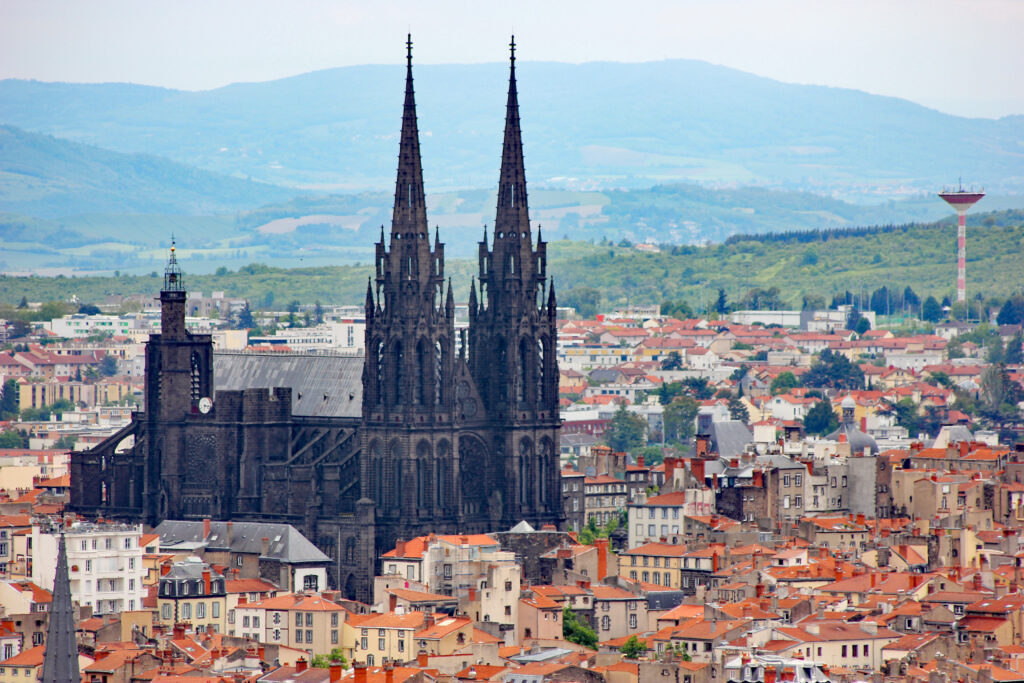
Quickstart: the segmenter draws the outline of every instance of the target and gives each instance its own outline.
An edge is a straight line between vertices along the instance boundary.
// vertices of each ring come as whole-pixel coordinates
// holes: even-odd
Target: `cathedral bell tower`
[[[182,482],[186,479],[184,424],[192,416],[210,410],[213,393],[213,346],[211,335],[193,334],[186,329],[186,311],[187,293],[182,271],[177,261],[176,244],[172,239],[169,257],[159,298],[161,305],[161,334],[151,334],[146,345],[145,358],[146,362],[145,413],[149,427],[146,439],[146,469],[143,497],[148,522],[181,515]]]
[[[362,498],[374,501],[378,523],[383,520],[386,527],[414,524],[418,518],[437,519],[456,513],[452,485],[452,416],[454,376],[454,302],[450,283],[445,288],[444,247],[436,231],[432,248],[427,220],[412,73],[412,36],[407,42],[406,84],[391,232],[386,240],[383,227],[375,251],[375,277],[367,286],[365,310],[366,321],[363,410]]]
[[[539,235],[533,240],[529,216],[515,67],[515,41],[511,42],[510,70],[503,146],[492,247],[488,248],[486,232],[479,246],[480,301],[472,287],[470,297],[470,365],[495,434],[495,451],[502,454],[505,481],[509,482],[505,503],[510,513],[535,522],[558,522],[562,516],[558,490],[558,373],[555,355],[556,335],[555,299],[553,283],[546,288],[546,244]]]

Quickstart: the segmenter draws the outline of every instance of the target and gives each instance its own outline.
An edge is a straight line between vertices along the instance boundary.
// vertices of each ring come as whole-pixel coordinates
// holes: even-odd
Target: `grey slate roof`
[[[258,555],[262,556],[262,538],[270,539],[266,557],[290,564],[317,563],[328,563],[330,559],[291,525],[259,522],[234,522],[229,543],[227,522],[210,522],[210,535],[203,539],[203,521],[165,520],[156,527],[155,532],[160,535],[160,549],[173,551],[180,547],[191,549],[205,540],[205,546],[211,548],[229,548],[233,552]]]
[[[238,390],[256,388],[292,387],[292,415],[316,417],[360,417],[362,404],[362,377],[364,357],[306,354],[283,354],[231,353],[214,353],[214,385],[216,390]]]
[[[753,434],[743,422],[735,420],[711,422],[711,438],[713,449],[722,457],[728,458],[735,457],[743,453],[747,445],[753,442]]]

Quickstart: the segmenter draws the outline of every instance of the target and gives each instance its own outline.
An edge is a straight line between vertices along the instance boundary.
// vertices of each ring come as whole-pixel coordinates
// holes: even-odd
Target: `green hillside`
[[[934,294],[939,297],[952,293],[955,267],[955,226],[949,220],[939,223],[828,232],[752,237],[706,247],[670,246],[656,254],[641,253],[631,246],[614,246],[585,242],[557,241],[549,245],[549,272],[554,275],[561,301],[571,301],[573,289],[591,287],[599,289],[605,302],[657,302],[682,299],[698,308],[702,294],[710,302],[720,286],[733,301],[753,287],[778,287],[786,304],[797,306],[804,295],[829,296],[838,291],[911,286],[920,295]],[[217,274],[195,274],[186,251],[182,259],[189,289],[202,291],[221,290],[232,296],[245,296],[258,305],[282,307],[288,302],[361,303],[371,267],[362,265],[285,269],[256,265]],[[1004,211],[972,216],[968,242],[968,292],[1003,297],[1022,288],[1019,254],[1024,253],[1024,211]],[[101,301],[106,294],[158,293],[161,281],[156,272],[146,276],[96,277],[0,277],[0,303],[14,305],[25,296],[29,301],[66,300],[75,294],[83,302]],[[453,259],[446,265],[463,302],[468,294],[469,278],[476,270],[476,261]]]
[[[192,215],[231,212],[295,196],[295,191],[202,170],[147,154],[124,154],[29,132],[9,126],[0,126],[0,211],[49,218],[83,214],[135,213]]]

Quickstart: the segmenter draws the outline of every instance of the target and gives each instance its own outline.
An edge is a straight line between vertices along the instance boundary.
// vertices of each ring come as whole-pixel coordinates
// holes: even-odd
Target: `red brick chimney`
[[[207,568],[202,570],[202,577],[204,589],[204,595],[209,595],[212,593],[211,574],[210,570]]]
[[[702,484],[705,480],[705,461],[698,459],[691,459],[690,462],[691,471],[695,478]]]
[[[405,557],[406,542],[401,539],[397,539],[395,549],[397,557]]]
[[[203,526],[203,538],[205,539],[210,536],[211,526],[211,521],[209,518],[205,518],[202,520]]]
[[[332,662],[329,666],[329,679],[330,683],[337,683],[342,679],[343,668],[341,664],[336,662]]]
[[[419,667],[424,667],[424,668],[429,666],[429,654],[420,652],[417,656],[417,663]]]
[[[262,662],[266,661],[266,657],[265,648],[263,645],[258,645],[257,649],[257,653],[258,659]]]
[[[394,593],[389,593],[388,607],[388,611],[393,612],[397,609],[397,597]]]
[[[597,579],[599,581],[603,580],[608,574],[608,553],[609,539],[605,538],[598,538],[593,542],[597,549],[598,556]]]
[[[180,640],[184,638],[185,634],[185,625],[179,622],[174,624],[173,629],[173,640]]]
[[[362,664],[354,664],[354,683],[366,683],[367,677],[366,666]]]
[[[160,568],[161,576],[167,575],[171,569],[171,564],[168,562],[164,562]]]
[[[385,683],[394,683],[394,672],[393,665],[389,662],[385,668]]]
[[[644,456],[639,454],[638,459],[638,466],[640,467],[644,467]]]
[[[300,656],[298,660],[296,661],[295,666],[295,672],[298,673],[304,672],[307,668],[307,661],[304,657]]]

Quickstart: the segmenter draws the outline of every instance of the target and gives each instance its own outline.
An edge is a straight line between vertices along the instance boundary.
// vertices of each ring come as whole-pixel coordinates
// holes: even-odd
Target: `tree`
[[[0,448],[11,449],[9,448],[20,449],[26,447],[26,441],[21,433],[13,430],[6,430],[0,433]]]
[[[77,440],[77,437],[72,435],[66,435],[61,437],[54,443],[53,448],[59,450],[73,450],[75,444]]]
[[[106,354],[103,358],[100,364],[99,370],[102,375],[110,377],[116,375],[118,372],[118,367],[117,360],[112,354]]]
[[[749,412],[744,402],[738,397],[732,397],[728,403],[728,408],[731,418],[745,423],[749,422]]]
[[[675,351],[671,351],[661,363],[661,370],[680,370],[682,367],[682,360],[679,352]]]
[[[854,330],[857,334],[862,336],[863,334],[871,329],[870,322],[867,318],[861,315],[855,326]]]
[[[817,402],[809,409],[804,418],[804,425],[806,433],[821,436],[829,433],[838,428],[838,419],[829,401],[822,399]]]
[[[563,637],[568,641],[592,649],[597,650],[597,633],[580,621],[574,611],[566,605],[563,609]]]
[[[639,640],[634,633],[620,648],[620,652],[628,659],[638,659],[647,649],[646,645]]]
[[[324,310],[322,305],[319,300],[316,300],[314,306],[314,318],[317,325],[324,323]]]
[[[26,309],[28,308],[28,304],[27,297],[25,296],[24,295],[17,306],[18,309]]]
[[[682,380],[682,383],[691,394],[698,400],[706,400],[710,398],[714,395],[714,391],[709,385],[707,378],[701,377],[694,377]]]
[[[248,301],[245,304],[238,315],[238,329],[250,329],[256,326],[253,317]]]
[[[314,656],[309,665],[314,668],[329,668],[331,663],[337,663],[343,665],[347,665],[347,660],[344,655],[342,648],[338,647],[333,649],[328,655],[318,655]]]
[[[720,287],[718,293],[714,309],[718,314],[723,315],[729,312],[729,306],[725,289]]]
[[[853,364],[843,353],[836,353],[826,348],[821,353],[818,359],[804,376],[803,381],[804,386],[813,387],[828,387],[839,389],[855,390],[864,388],[864,374],[860,367]]]
[[[921,426],[919,416],[919,407],[909,398],[905,398],[883,410],[888,414],[894,416],[896,422],[899,426],[904,427],[912,438],[917,436],[921,430]]]
[[[1000,307],[999,313],[996,319],[997,324],[1002,325],[1016,325],[1024,323],[1024,298],[1021,294],[1017,293],[1008,298]]]
[[[601,299],[601,292],[597,289],[590,287],[576,287],[559,295],[562,305],[575,308],[577,314],[584,318],[592,318],[596,316]]]
[[[947,359],[955,359],[964,357],[963,344],[958,338],[955,337],[947,343],[946,352]]]
[[[647,423],[644,418],[627,410],[624,404],[620,404],[605,435],[606,444],[616,452],[627,451],[644,444]]]
[[[19,411],[19,407],[17,398],[18,388],[17,380],[9,379],[3,383],[2,395],[0,395],[0,419],[7,420],[16,419]]]
[[[699,409],[699,404],[692,396],[684,395],[664,407],[663,418],[666,442],[675,443],[685,443],[692,437],[695,431],[694,423]]]
[[[799,385],[799,381],[793,373],[788,371],[784,371],[777,376],[772,382],[770,386],[770,391],[772,395],[783,393]]]
[[[1011,339],[1005,350],[1004,362],[1009,365],[1019,365],[1024,363],[1024,349],[1021,348],[1024,346],[1024,338],[1019,330]]]
[[[78,308],[78,313],[89,316],[102,314],[102,312],[100,308],[94,304],[83,304]]]
[[[997,334],[991,337],[986,344],[986,358],[989,363],[997,364],[1005,362],[1005,350],[1001,336]]]
[[[934,296],[928,296],[925,300],[921,308],[921,318],[926,321],[931,322],[939,322],[943,316],[942,308]]]

